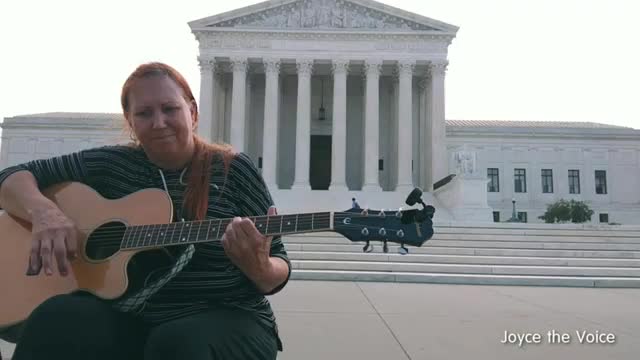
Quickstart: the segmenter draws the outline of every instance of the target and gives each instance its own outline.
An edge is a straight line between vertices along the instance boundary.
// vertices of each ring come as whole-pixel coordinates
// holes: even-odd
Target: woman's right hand
[[[45,274],[49,276],[53,274],[54,258],[59,272],[63,277],[68,274],[70,267],[69,260],[76,258],[77,244],[77,235],[75,225],[57,206],[46,206],[35,210],[31,212],[32,233],[32,245],[30,253],[27,275],[38,275],[44,266]]]

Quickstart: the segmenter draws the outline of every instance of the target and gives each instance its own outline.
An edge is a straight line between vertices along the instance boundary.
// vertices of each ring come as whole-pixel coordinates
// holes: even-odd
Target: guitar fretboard
[[[166,224],[161,224],[130,226],[126,228],[121,245],[121,249],[134,249],[216,241],[221,239],[227,226],[233,219],[210,219],[212,220],[178,222]],[[313,213],[249,217],[254,223],[258,231],[264,235],[273,236],[299,233],[328,231],[332,230],[331,220],[332,212]]]

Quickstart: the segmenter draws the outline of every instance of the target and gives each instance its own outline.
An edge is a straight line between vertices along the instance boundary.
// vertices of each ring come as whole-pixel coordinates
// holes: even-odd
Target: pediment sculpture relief
[[[434,28],[349,2],[344,0],[303,0],[271,9],[222,22],[212,25],[218,27],[237,27],[282,28],[302,29],[307,28],[323,29],[379,29],[402,30],[436,30]]]

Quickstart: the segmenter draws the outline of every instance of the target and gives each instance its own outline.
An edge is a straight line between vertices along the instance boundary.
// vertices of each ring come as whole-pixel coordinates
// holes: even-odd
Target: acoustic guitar
[[[70,262],[71,269],[66,277],[60,276],[55,270],[52,276],[45,276],[43,270],[36,276],[26,276],[32,237],[31,224],[5,212],[0,218],[0,333],[23,322],[37,306],[52,296],[84,290],[106,300],[120,298],[131,285],[129,267],[133,256],[144,251],[161,249],[180,245],[219,241],[231,219],[210,219],[202,221],[172,222],[172,202],[164,191],[157,189],[145,189],[115,200],[105,198],[86,185],[75,182],[67,182],[44,189],[43,194],[53,201],[77,226],[78,256]],[[416,188],[407,199],[409,205],[422,204],[422,209],[415,208],[395,211],[379,211],[363,209],[351,209],[341,212],[320,212],[250,217],[261,234],[272,236],[331,231],[339,233],[354,242],[366,242],[363,251],[371,251],[370,241],[382,241],[384,252],[388,251],[387,242],[400,243],[400,253],[406,254],[408,250],[404,245],[421,246],[433,236],[432,220],[435,209],[421,201],[421,190]]]

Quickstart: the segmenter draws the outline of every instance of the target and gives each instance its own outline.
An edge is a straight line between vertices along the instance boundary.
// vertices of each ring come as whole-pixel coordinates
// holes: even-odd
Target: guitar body
[[[170,223],[172,219],[172,203],[165,193],[158,189],[146,189],[116,200],[106,199],[88,186],[75,182],[55,185],[43,191],[75,224],[78,231],[78,256],[71,263],[71,270],[66,277],[59,276],[54,258],[54,275],[46,276],[43,268],[37,276],[26,276],[32,239],[31,224],[5,212],[0,217],[0,308],[0,332],[25,320],[36,307],[49,298],[56,295],[70,293],[78,290],[89,292],[103,299],[116,299],[125,293],[129,285],[127,270],[130,260],[139,250],[115,251],[105,257],[89,256],[89,240],[93,231],[101,227],[111,229],[109,224],[137,225]],[[96,237],[96,241],[91,240],[92,245],[100,239]],[[110,230],[102,233],[107,234]]]

